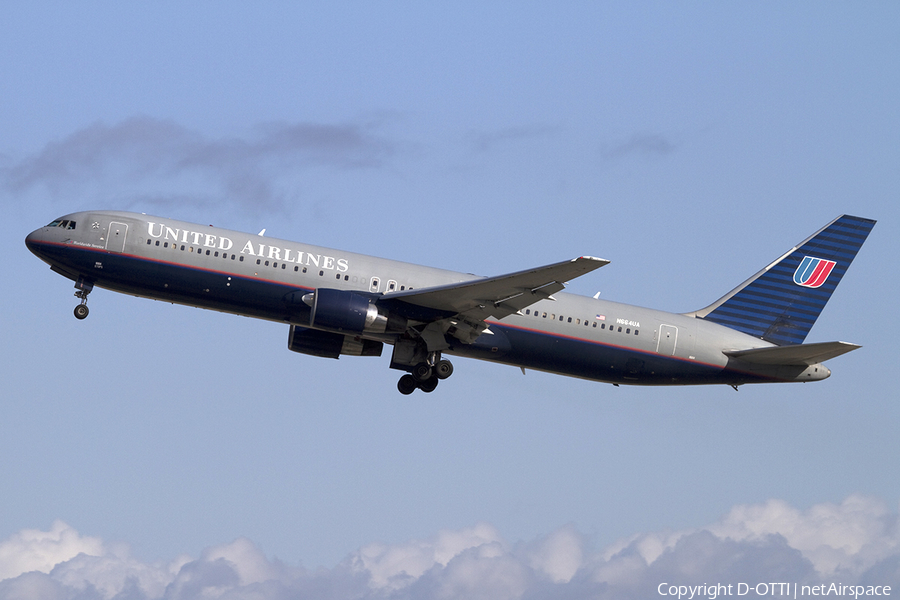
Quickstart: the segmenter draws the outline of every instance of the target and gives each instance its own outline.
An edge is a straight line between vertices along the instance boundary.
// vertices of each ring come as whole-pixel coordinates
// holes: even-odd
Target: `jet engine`
[[[381,356],[383,349],[383,342],[357,338],[353,336],[323,331],[292,325],[289,334],[288,346],[291,351],[327,358],[337,358],[341,355],[368,356]]]
[[[311,307],[310,326],[314,328],[353,333],[383,333],[387,331],[400,332],[407,328],[407,319],[390,313],[377,305],[374,299],[356,292],[324,288],[320,288],[302,297],[303,302]]]

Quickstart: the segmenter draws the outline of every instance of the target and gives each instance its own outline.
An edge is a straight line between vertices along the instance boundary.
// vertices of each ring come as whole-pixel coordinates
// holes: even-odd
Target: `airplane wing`
[[[778,346],[723,352],[726,356],[740,359],[751,363],[773,365],[810,365],[819,363],[859,348],[862,346],[846,342],[837,341],[818,343]]]
[[[562,290],[565,282],[608,264],[609,260],[584,256],[570,260],[504,275],[482,278],[448,285],[384,294],[384,300],[397,300],[414,305],[454,313],[468,321],[479,322],[489,318],[503,318],[543,299],[551,298],[552,294]]]

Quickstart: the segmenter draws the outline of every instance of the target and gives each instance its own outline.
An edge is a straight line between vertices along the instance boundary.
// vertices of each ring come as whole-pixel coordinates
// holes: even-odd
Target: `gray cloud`
[[[334,568],[311,571],[267,558],[249,539],[207,548],[199,558],[180,557],[166,563],[143,563],[130,556],[126,548],[84,536],[59,521],[48,531],[25,530],[0,543],[0,600],[19,598],[126,600],[215,598],[222,599],[419,599],[442,598],[539,600],[544,598],[643,599],[659,596],[659,585],[732,585],[731,596],[737,596],[737,585],[777,582],[805,585],[892,585],[894,594],[900,585],[900,537],[897,514],[875,499],[853,495],[840,504],[823,503],[802,511],[776,500],[756,505],[736,506],[720,520],[706,527],[676,532],[640,533],[598,552],[570,525],[535,540],[509,544],[492,525],[482,523],[466,529],[441,531],[431,537],[397,544],[370,544],[355,551]],[[707,587],[699,597],[728,597]]]
[[[678,145],[662,134],[644,133],[636,133],[629,138],[606,146],[601,151],[603,157],[609,160],[616,160],[630,156],[653,157],[661,157],[673,153]]]
[[[531,125],[505,128],[488,132],[475,132],[470,135],[470,142],[476,151],[483,152],[493,150],[497,147],[504,144],[543,138],[555,135],[560,131],[560,127],[545,125]]]
[[[359,124],[270,123],[258,126],[248,137],[212,138],[171,121],[144,117],[134,117],[113,125],[97,123],[48,144],[41,151],[17,161],[6,160],[0,170],[0,183],[14,194],[41,188],[54,197],[68,197],[81,190],[114,190],[117,196],[130,198],[131,203],[150,200],[156,204],[204,203],[211,195],[255,209],[281,210],[292,197],[291,185],[279,186],[280,180],[294,177],[298,171],[315,167],[343,170],[380,167],[397,151],[397,144],[375,133],[379,122]]]

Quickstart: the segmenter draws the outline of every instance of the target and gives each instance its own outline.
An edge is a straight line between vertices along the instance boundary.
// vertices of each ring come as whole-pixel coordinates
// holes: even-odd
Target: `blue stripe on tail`
[[[832,222],[784,256],[709,307],[693,314],[705,319],[746,333],[778,345],[801,344],[804,340],[876,222],[870,219],[844,215]]]

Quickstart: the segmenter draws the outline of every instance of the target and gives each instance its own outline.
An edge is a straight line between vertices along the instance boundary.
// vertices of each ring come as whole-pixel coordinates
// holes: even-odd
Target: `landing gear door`
[[[120,253],[124,251],[125,244],[128,228],[127,224],[119,222],[110,222],[106,243],[106,250]]]

